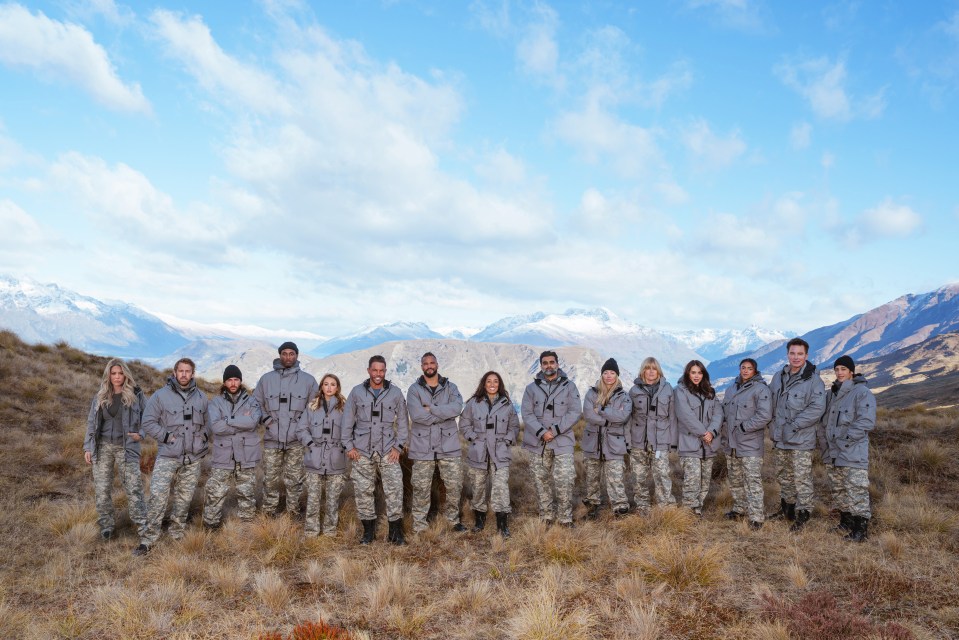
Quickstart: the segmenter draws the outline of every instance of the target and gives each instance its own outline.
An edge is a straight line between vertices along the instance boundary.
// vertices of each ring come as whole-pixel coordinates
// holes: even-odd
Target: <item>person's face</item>
[[[794,345],[788,348],[787,356],[791,370],[794,372],[798,372],[805,364],[807,359],[807,354],[805,349],[800,345]]]
[[[292,349],[287,348],[279,353],[280,361],[283,368],[289,368],[293,366],[296,362],[297,358],[297,353]]]
[[[386,367],[385,364],[378,362],[374,362],[368,369],[368,373],[371,383],[378,388],[383,382],[385,378]]]
[[[327,377],[323,381],[321,388],[325,398],[329,399],[335,395],[339,390],[339,386],[334,378]]]
[[[484,383],[484,387],[487,394],[491,396],[498,394],[500,385],[499,380],[497,376],[492,374],[487,376]]]
[[[740,375],[741,379],[745,382],[756,374],[755,368],[752,364],[748,363],[742,363],[740,366]]]
[[[618,377],[614,371],[610,370],[606,370],[602,372],[601,377],[604,384],[608,387],[614,385]]]
[[[224,383],[224,385],[231,394],[236,394],[239,390],[242,383],[241,379],[236,377],[232,377],[227,379]]]
[[[655,367],[651,366],[647,366],[643,371],[642,377],[644,382],[647,384],[655,384],[659,379],[659,373]]]
[[[547,356],[541,360],[541,370],[545,377],[553,377],[558,372],[558,363],[556,358],[552,356]]]
[[[837,365],[834,369],[836,376],[837,381],[841,383],[851,379],[853,375],[852,371],[848,367],[841,365]]]
[[[690,370],[689,376],[691,381],[695,385],[699,385],[704,377],[703,372],[701,368],[697,366],[693,366]]]
[[[111,367],[109,375],[110,382],[114,390],[120,390],[124,385],[126,378],[121,366],[115,365]]]
[[[432,356],[428,356],[421,361],[421,367],[424,374],[428,379],[436,376],[438,369],[438,364],[436,359]]]
[[[181,363],[176,366],[174,374],[178,384],[182,387],[188,386],[194,375],[193,369],[187,363]]]

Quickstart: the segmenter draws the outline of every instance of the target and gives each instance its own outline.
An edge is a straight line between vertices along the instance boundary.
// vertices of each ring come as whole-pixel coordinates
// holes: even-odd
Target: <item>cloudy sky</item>
[[[928,291],[959,278],[955,246],[959,235],[959,3],[757,2],[750,0],[678,0],[652,3],[472,1],[246,2],[154,5],[97,0],[0,4],[0,273],[55,283],[96,298],[122,300],[189,320],[308,330],[328,336],[392,320],[422,320],[436,327],[479,326],[511,314],[602,306],[643,325],[675,329],[764,327],[804,330],[843,319],[906,293]]]

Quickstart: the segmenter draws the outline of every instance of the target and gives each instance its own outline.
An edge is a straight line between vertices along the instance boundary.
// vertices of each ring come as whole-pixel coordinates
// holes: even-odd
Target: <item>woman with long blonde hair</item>
[[[346,476],[346,453],[342,430],[343,409],[346,403],[339,378],[330,372],[321,378],[318,392],[301,415],[297,424],[296,437],[305,447],[304,459],[305,481],[307,492],[307,502],[304,524],[304,536],[315,537],[322,533],[326,536],[335,536],[338,522],[339,503]],[[324,512],[321,527],[321,510]]]
[[[146,523],[146,511],[140,465],[141,419],[146,400],[126,364],[121,359],[110,359],[104,369],[100,386],[91,403],[83,447],[85,462],[92,466],[98,522],[102,539],[108,540],[114,536],[115,520],[111,491],[114,477],[114,466],[119,465],[123,488],[127,496],[130,517],[141,535]]]
[[[615,515],[619,517],[628,513],[629,505],[625,489],[625,458],[630,447],[630,432],[627,424],[631,415],[632,403],[619,378],[620,372],[616,361],[612,357],[603,364],[600,380],[585,394],[583,412],[586,422],[581,441],[586,471],[586,495],[584,501],[588,508],[587,519],[597,519],[600,505],[600,478],[605,475],[606,491]]]
[[[630,461],[634,476],[634,503],[638,513],[647,514],[651,506],[650,477],[656,502],[659,506],[673,506],[676,502],[672,493],[670,454],[677,446],[676,424],[673,418],[673,388],[665,378],[660,364],[655,357],[647,357],[643,361],[630,393],[632,404],[632,413],[630,421],[631,440]]]

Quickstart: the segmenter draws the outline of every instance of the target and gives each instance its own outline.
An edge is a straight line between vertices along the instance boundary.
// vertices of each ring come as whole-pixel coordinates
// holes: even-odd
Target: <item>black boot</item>
[[[374,541],[376,532],[376,518],[369,520],[362,520],[363,528],[364,530],[363,535],[360,540],[360,545],[368,545]]]
[[[598,519],[600,506],[597,504],[588,504],[588,510],[585,516],[585,519],[590,520],[594,520]]]
[[[789,504],[785,500],[781,498],[780,502],[780,506],[779,510],[767,516],[767,519],[775,520],[780,519],[787,518],[789,513]]]
[[[400,546],[406,544],[403,528],[403,523],[402,518],[389,522],[389,529],[388,540],[395,545]]]
[[[795,522],[790,526],[790,531],[795,532],[799,532],[809,520],[811,515],[809,510],[799,510],[795,512]]]
[[[484,529],[485,525],[486,517],[487,513],[482,511],[474,510],[474,525],[472,531],[475,533],[479,533]]]
[[[853,517],[851,513],[846,511],[841,511],[839,524],[833,529],[839,533],[847,533],[852,531]]]
[[[787,504],[787,510],[786,519],[790,521],[796,521],[797,517],[796,505],[795,503]],[[808,514],[807,519],[808,521]]]
[[[510,538],[510,532],[508,526],[508,518],[509,514],[505,512],[496,512],[497,530],[502,536],[504,538]]]
[[[736,511],[728,511],[724,517],[728,520],[741,520],[744,518],[744,514]]]
[[[852,528],[850,532],[846,537],[850,540],[856,542],[864,542],[868,537],[868,525],[869,519],[862,516],[851,516],[852,520]]]

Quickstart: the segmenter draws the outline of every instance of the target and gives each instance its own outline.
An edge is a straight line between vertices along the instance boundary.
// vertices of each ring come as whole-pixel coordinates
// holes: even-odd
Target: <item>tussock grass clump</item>
[[[647,515],[629,517],[614,523],[613,528],[627,541],[633,541],[640,537],[666,535],[678,536],[688,532],[697,522],[697,518],[690,510],[671,506],[654,506]]]
[[[351,589],[357,585],[366,577],[367,571],[366,564],[362,561],[346,555],[338,555],[334,559],[329,572],[330,577],[333,583],[343,590]]]
[[[274,612],[282,611],[289,605],[291,598],[291,591],[282,576],[274,569],[267,568],[256,573],[254,577],[254,585],[261,602],[269,609]]]
[[[808,586],[810,581],[808,575],[801,565],[795,562],[788,565],[785,569],[786,576],[791,584],[798,589],[804,589]]]
[[[934,474],[940,472],[951,464],[953,457],[952,452],[942,442],[932,439],[924,439],[918,442],[909,443],[900,448],[900,456],[907,467],[917,475],[922,474]]]
[[[888,495],[878,509],[879,518],[884,525],[891,529],[906,532],[941,534],[945,535],[954,534],[959,528],[959,516],[954,511],[943,508],[933,503],[921,488]]]
[[[457,612],[481,614],[491,600],[493,593],[493,587],[491,581],[487,579],[474,579],[453,589],[448,599],[450,609]]]
[[[592,630],[595,622],[591,613],[583,607],[572,607],[560,600],[560,594],[564,592],[563,585],[568,582],[561,568],[554,565],[545,568],[538,582],[538,587],[527,595],[526,599],[519,603],[515,615],[507,622],[512,636],[518,640],[551,640],[557,638],[572,640],[585,640],[592,637]]]
[[[389,605],[404,606],[412,601],[418,589],[418,571],[414,566],[404,564],[391,560],[377,566],[372,579],[361,589],[368,605],[372,613],[383,612]]]
[[[905,546],[903,540],[893,532],[883,532],[878,538],[879,546],[887,556],[893,559],[899,559],[902,555]]]
[[[228,563],[215,563],[210,565],[208,569],[208,575],[211,584],[216,591],[225,597],[232,598],[236,596],[244,590],[250,578],[250,573],[246,563],[242,561],[236,564]]]
[[[709,587],[720,583],[724,578],[725,560],[726,552],[719,546],[704,546],[697,543],[688,544],[676,539],[662,536],[646,543],[643,548],[644,552],[639,559],[639,567],[648,578],[654,581],[664,583],[678,590],[694,587]]]
[[[40,516],[43,522],[50,531],[56,535],[63,536],[76,526],[85,523],[95,523],[97,517],[95,508],[91,503],[77,502],[71,502],[64,504],[60,504],[54,509],[48,509]]]
[[[864,605],[858,602],[839,604],[831,593],[820,591],[804,594],[797,602],[770,596],[763,597],[762,614],[771,621],[777,621],[785,625],[791,634],[799,638],[860,638],[879,637],[889,640],[910,640],[915,636],[902,626],[892,622],[881,625],[874,624],[861,614]]]
[[[276,518],[262,518],[255,520],[251,528],[251,548],[262,564],[283,567],[292,564],[300,550],[300,532],[298,526],[284,513]]]

